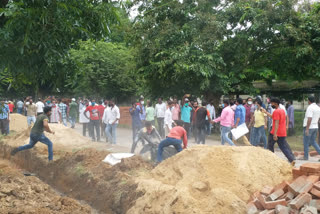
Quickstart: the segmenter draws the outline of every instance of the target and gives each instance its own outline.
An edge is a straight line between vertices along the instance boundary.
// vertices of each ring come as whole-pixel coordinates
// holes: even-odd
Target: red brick
[[[247,214],[256,214],[258,211],[257,207],[252,203],[254,202],[251,202],[247,204]]]
[[[275,214],[275,210],[274,209],[272,210],[265,210],[259,213],[260,214]]]
[[[314,188],[317,188],[315,189],[320,190],[320,181],[315,183],[314,184]]]
[[[294,179],[298,178],[298,177],[303,175],[303,172],[299,169],[301,168],[293,168],[292,171],[293,177]]]
[[[259,193],[258,195],[257,193],[257,198],[263,207],[265,209],[266,209],[265,202],[265,196]]]
[[[303,192],[309,192],[312,187],[312,183],[309,181],[307,181],[307,176],[305,176],[303,175],[294,180],[288,187],[289,191],[293,193],[295,194],[293,195],[297,195]],[[310,186],[311,183],[311,188]]]
[[[269,201],[274,201],[276,200],[285,194],[286,193],[282,190],[284,189],[278,189],[278,190],[269,195],[266,200]]]
[[[269,186],[265,186],[260,192],[262,192],[260,193],[266,196],[270,195],[272,192],[273,188]]]
[[[314,207],[308,206],[304,206],[301,210],[299,214],[317,214],[317,209]]]
[[[312,151],[308,154],[313,157],[319,155],[317,151]]]
[[[309,193],[303,193],[299,195],[289,203],[290,208],[296,209],[298,210],[306,204],[307,204],[311,201],[312,197]]]
[[[257,209],[262,210],[264,209],[264,207],[260,201],[256,198],[253,200],[253,203]]]
[[[311,200],[309,204],[309,206],[311,206],[317,208],[318,211],[320,211],[320,200]]]
[[[266,202],[265,203],[265,208],[269,210],[273,209],[278,205],[288,206],[287,205],[287,201],[285,199],[281,199],[281,200]]]
[[[299,152],[295,152],[297,151],[293,152],[294,156],[296,156],[296,158],[299,154]]]
[[[274,187],[272,193],[280,189],[282,189],[284,192],[285,194],[288,190],[288,188],[289,182],[285,181],[283,181],[283,182]]]
[[[313,187],[313,183],[309,181],[307,181],[307,183],[304,187],[300,189],[298,193],[300,194],[303,193],[309,193],[307,192],[311,191],[312,187]]]
[[[302,170],[300,171],[307,172],[319,172],[320,170],[320,163],[306,163],[302,165],[301,165],[300,169]]]
[[[319,181],[319,178],[320,176],[316,175],[311,175],[309,176],[308,176],[307,180],[312,182],[313,184]]]
[[[315,188],[312,188],[312,191],[311,189],[310,193],[319,199],[320,199],[320,191]]]
[[[280,214],[289,214],[289,208],[285,206],[279,205],[278,204],[275,208],[275,213]]]
[[[292,192],[288,192],[288,193],[285,199],[286,201],[290,201],[294,198],[294,194]]]

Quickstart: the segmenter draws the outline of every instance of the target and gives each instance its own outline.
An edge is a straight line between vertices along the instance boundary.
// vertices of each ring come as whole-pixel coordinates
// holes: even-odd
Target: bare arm
[[[278,140],[277,134],[279,126],[279,120],[275,120],[275,122],[274,126],[275,126],[273,138],[274,140]]]
[[[56,133],[50,129],[48,122],[48,120],[44,120],[43,123],[44,128],[46,132],[54,134]]]

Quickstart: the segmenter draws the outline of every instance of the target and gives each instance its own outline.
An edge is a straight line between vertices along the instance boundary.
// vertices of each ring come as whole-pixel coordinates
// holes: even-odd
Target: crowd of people
[[[161,162],[163,148],[171,145],[175,147],[178,152],[187,147],[188,142],[193,136],[196,144],[205,144],[206,137],[211,134],[212,126],[218,123],[220,124],[221,144],[227,143],[233,147],[239,141],[248,146],[257,146],[262,144],[264,148],[274,152],[274,144],[276,143],[287,158],[289,162],[293,162],[295,158],[286,140],[287,134],[294,134],[294,109],[292,101],[288,101],[286,107],[283,99],[267,98],[267,104],[263,103],[262,99],[259,95],[254,99],[250,97],[245,100],[239,97],[235,100],[224,99],[222,103],[215,108],[213,99],[208,102],[202,101],[200,106],[198,99],[191,99],[190,95],[185,95],[180,102],[175,98],[163,102],[162,98],[158,99],[155,105],[148,99],[146,105],[142,96],[138,102],[133,102],[129,112],[132,118],[132,153],[136,149],[137,139],[142,140],[152,133],[158,139],[159,143],[157,159]],[[16,108],[17,113],[26,115],[28,125],[37,124],[38,119],[43,127],[37,128],[34,132],[39,134],[45,130],[49,130],[47,123],[61,123],[66,126],[70,123],[71,128],[75,128],[77,119],[82,125],[83,133],[85,137],[88,131],[92,141],[101,141],[101,137],[106,136],[106,141],[112,144],[117,144],[116,130],[120,120],[120,110],[113,100],[102,100],[97,103],[94,99],[56,99],[53,95],[44,99],[40,99],[34,104],[32,97],[28,97],[15,103],[2,101],[0,109],[0,125],[2,135],[9,134],[10,113]],[[320,155],[320,147],[315,140],[318,134],[318,124],[320,116],[320,108],[315,102],[315,98],[311,96],[308,99],[309,103],[303,124],[304,130],[304,160],[308,160],[309,146],[313,146]],[[232,138],[231,130],[244,125],[248,128],[249,132],[236,140]],[[48,140],[43,138],[42,134],[30,140],[30,146],[20,148],[15,152],[32,147],[37,141],[44,142],[49,146]],[[265,132],[269,133],[268,137]]]

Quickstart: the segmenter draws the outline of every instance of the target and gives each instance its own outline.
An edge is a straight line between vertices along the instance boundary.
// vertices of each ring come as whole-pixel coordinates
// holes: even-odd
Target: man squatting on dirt
[[[50,129],[48,124],[50,115],[51,115],[51,107],[47,106],[44,109],[44,114],[40,115],[36,118],[36,121],[32,129],[31,128],[30,139],[29,144],[24,145],[19,147],[12,150],[11,155],[14,156],[17,152],[33,148],[36,143],[40,141],[42,143],[46,144],[48,147],[48,157],[49,161],[52,161],[53,157],[53,146],[51,141],[44,135],[44,131],[48,132],[49,133],[54,134],[55,132]]]
[[[158,150],[157,158],[158,162],[161,162],[163,159],[162,155],[164,146],[165,147],[169,147],[167,146],[173,145],[177,151],[178,152],[183,151],[181,150],[187,148],[187,133],[185,129],[183,127],[183,121],[180,120],[176,122],[177,126],[171,129],[169,135],[168,133],[168,137],[159,143]],[[184,146],[183,145],[183,149],[181,145],[182,143],[183,142]],[[183,141],[182,140],[180,139],[183,139]]]

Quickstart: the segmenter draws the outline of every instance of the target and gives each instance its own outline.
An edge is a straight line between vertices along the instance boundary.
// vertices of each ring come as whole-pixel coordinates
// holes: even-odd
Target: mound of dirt
[[[27,123],[27,118],[24,116],[20,114],[10,114],[10,130],[17,132],[22,132],[26,130],[28,126]]]
[[[82,205],[78,202],[70,198],[61,196],[56,193],[50,186],[44,183],[36,177],[32,176],[27,177],[23,176],[21,172],[14,168],[7,162],[0,160],[0,181],[1,185],[0,192],[0,213],[32,213],[37,214],[44,213],[53,214],[64,213],[62,214],[71,213],[92,213],[90,206]]]
[[[246,203],[249,199],[251,194],[259,190],[266,185],[274,186],[284,180],[288,180],[292,178],[291,172],[292,168],[290,164],[279,158],[269,151],[259,148],[253,147],[197,146],[186,150],[163,162],[153,169],[151,175],[147,177],[139,179],[139,184],[138,189],[146,193],[137,200],[135,204],[128,212],[129,214],[140,213],[228,213],[246,213]]]

